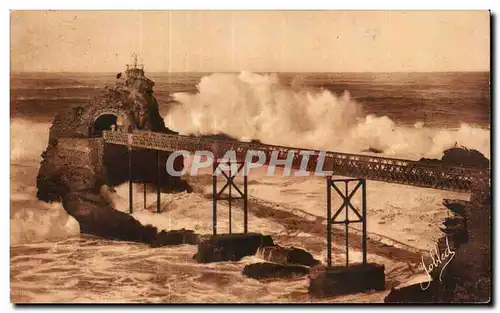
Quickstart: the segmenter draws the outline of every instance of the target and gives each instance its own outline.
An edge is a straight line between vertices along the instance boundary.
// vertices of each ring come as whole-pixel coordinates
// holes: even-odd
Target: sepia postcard
[[[10,11],[10,297],[14,304],[41,303],[456,303],[492,304],[492,279],[490,35],[490,11],[179,11],[18,11]]]

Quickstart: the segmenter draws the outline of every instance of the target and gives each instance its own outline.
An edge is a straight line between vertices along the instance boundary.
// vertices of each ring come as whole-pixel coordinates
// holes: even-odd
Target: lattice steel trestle
[[[491,170],[456,166],[437,165],[408,160],[388,158],[332,152],[325,152],[322,171],[332,171],[335,175],[401,184],[437,189],[452,190],[462,192],[470,192],[478,181],[489,183]],[[198,151],[212,151],[216,148],[219,154],[231,150],[235,151],[238,160],[244,160],[247,151],[260,151],[266,155],[266,159],[270,161],[271,153],[277,150],[282,156],[291,151],[309,151],[307,170],[314,172],[321,159],[321,152],[316,150],[301,149],[250,142],[227,141],[202,138],[141,131],[135,131],[131,133],[116,131],[104,131],[103,136],[106,143],[128,146],[134,148],[142,148],[165,151],[187,150],[191,152]],[[296,152],[291,166],[298,170],[304,156]]]

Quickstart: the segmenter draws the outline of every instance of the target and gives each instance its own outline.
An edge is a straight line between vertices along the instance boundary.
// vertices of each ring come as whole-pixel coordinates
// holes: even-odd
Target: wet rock
[[[309,268],[304,266],[296,265],[289,265],[273,263],[266,262],[262,262],[258,263],[249,264],[245,266],[242,273],[247,276],[251,278],[259,279],[280,278],[290,278],[302,276],[309,274]]]
[[[247,256],[254,255],[260,246],[269,246],[274,244],[271,236],[254,233],[248,233],[246,234],[229,234],[202,236],[199,239],[198,246],[198,250],[194,257],[195,260],[200,263],[218,262],[225,261],[238,261]]]
[[[66,211],[76,219],[80,225],[81,232],[99,236],[109,239],[111,239],[149,243],[156,237],[157,231],[156,227],[149,225],[144,226],[128,214],[113,209],[99,194],[88,191],[82,191],[78,192],[71,192],[66,194],[63,199],[63,205]]]
[[[157,186],[158,156],[161,164],[165,164],[170,153],[139,149],[132,149],[132,174],[129,174],[129,166],[128,162],[129,150],[124,146],[105,144],[102,135],[104,130],[114,130],[122,132],[145,130],[173,134],[177,134],[166,127],[160,114],[158,104],[153,94],[154,82],[145,77],[143,69],[131,68],[127,73],[125,81],[120,75],[115,88],[106,88],[96,97],[87,102],[72,107],[57,114],[51,126],[46,150],[42,154],[42,160],[37,178],[37,198],[45,202],[62,201],[65,210],[79,222],[82,233],[100,236],[111,239],[128,240],[151,243],[157,232],[156,228],[142,225],[130,215],[114,210],[106,199],[99,196],[101,186],[106,185],[113,187],[128,181],[147,183]],[[160,173],[160,188],[165,191],[191,191],[190,186],[178,177],[171,177],[163,169]],[[179,172],[183,166],[183,157],[177,157],[174,166]],[[163,235],[157,239],[161,242]]]
[[[434,159],[428,158],[422,158],[417,162],[431,165],[441,165],[443,164],[441,160],[433,158]]]
[[[469,234],[467,226],[467,213],[468,209],[471,205],[469,202],[461,200],[449,199],[444,199],[443,203],[452,213],[453,211],[454,216],[445,218],[445,220],[441,223],[445,226],[438,228],[447,236],[449,236],[450,240],[458,247],[459,245],[467,243],[469,239]]]
[[[181,229],[182,230],[162,231],[153,239],[151,246],[155,248],[158,247],[174,245],[189,244],[193,245],[197,244],[198,240],[198,236],[193,230],[189,230]]]
[[[491,203],[485,204],[474,202],[460,201],[464,209],[463,217],[464,216],[467,233],[467,240],[462,240],[454,233],[450,236],[440,238],[438,242],[439,246],[445,246],[447,241],[455,253],[454,257],[443,272],[441,284],[446,287],[447,293],[440,298],[447,302],[486,302],[491,301],[492,297],[491,272],[491,212],[492,208]],[[432,272],[433,277],[437,277],[439,273]]]
[[[369,149],[362,150],[362,152],[369,152],[378,154],[383,153],[383,150],[377,148],[371,147],[367,148]]]
[[[451,217],[446,217],[442,224],[448,227],[454,227],[461,226],[465,226],[465,218],[464,218],[460,216],[455,216]]]
[[[469,149],[465,147],[454,147],[443,151],[444,155],[441,159],[435,159],[421,158],[419,162],[428,164],[433,165],[439,165],[462,166],[467,167],[482,168],[487,169],[490,165],[490,161],[483,154],[478,151],[473,149]]]
[[[441,272],[442,266],[435,267],[429,274],[433,280],[428,290],[422,291],[419,284],[392,290],[385,300],[387,302],[413,303],[417,302],[422,303],[428,302],[437,303],[475,303],[479,302],[486,303],[490,302],[492,298],[491,267],[491,202],[452,200],[446,199],[443,204],[456,215],[445,219],[443,223],[447,228],[441,230],[446,234],[437,240],[437,251],[444,251],[449,248],[453,253],[453,257],[447,264],[445,270]],[[490,186],[484,186],[484,193],[490,198]]]
[[[432,303],[439,302],[439,295],[442,294],[442,286],[435,282],[431,282],[429,286],[427,286],[427,281],[421,284],[419,283],[399,288],[392,288],[390,293],[384,298],[384,303]],[[422,288],[426,288],[425,290]]]
[[[308,266],[315,266],[321,263],[315,259],[310,253],[303,249],[292,247],[283,247],[278,245],[269,246],[259,247],[257,254],[264,259],[271,262],[283,264],[294,264]]]
[[[445,199],[444,198],[443,203],[444,206],[455,214],[461,216],[465,216],[466,214],[466,207],[471,205],[467,201],[455,199]]]
[[[480,168],[489,168],[489,160],[483,154],[478,151],[474,149],[469,149],[465,147],[453,147],[453,148],[445,150],[443,156],[441,160],[446,164],[464,166]]]

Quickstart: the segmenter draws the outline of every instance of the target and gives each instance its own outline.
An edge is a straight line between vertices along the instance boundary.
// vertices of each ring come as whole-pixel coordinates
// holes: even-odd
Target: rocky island
[[[151,243],[158,234],[156,227],[143,225],[130,215],[114,209],[108,199],[100,191],[107,186],[108,190],[129,180],[128,173],[128,147],[113,145],[105,145],[102,136],[103,130],[113,130],[127,132],[135,130],[146,130],[158,132],[177,134],[165,126],[163,119],[159,113],[158,104],[153,94],[154,82],[146,77],[143,66],[138,65],[136,56],[134,64],[128,65],[125,73],[116,74],[116,86],[104,89],[101,94],[84,104],[75,106],[58,114],[55,118],[51,127],[47,147],[42,156],[42,161],[37,178],[38,198],[46,202],[61,201],[65,210],[79,222],[81,232],[106,238]],[[157,152],[144,149],[132,150],[133,182],[157,185]],[[173,190],[180,191],[189,190],[189,184],[177,177],[170,177],[165,171],[161,171],[161,190],[165,192]],[[183,166],[183,158],[176,158],[175,170],[181,170]],[[169,153],[160,152],[160,160],[164,165]]]

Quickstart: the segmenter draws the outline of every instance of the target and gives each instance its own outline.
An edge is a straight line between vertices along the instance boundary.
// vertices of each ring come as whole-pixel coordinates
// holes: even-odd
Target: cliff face
[[[43,158],[37,178],[38,198],[46,202],[61,201],[66,211],[78,220],[82,232],[110,238],[146,242],[151,242],[157,232],[156,228],[144,226],[127,214],[115,210],[100,195],[100,190],[103,185],[116,186],[129,180],[154,184],[157,182],[157,151],[137,150],[132,151],[133,163],[133,175],[129,178],[128,169],[128,147],[109,145],[105,145],[102,136],[102,130],[112,130],[128,132],[134,130],[147,130],[168,133],[176,133],[165,127],[164,122],[159,113],[158,106],[152,90],[154,83],[145,77],[141,69],[128,70],[126,80],[118,80],[116,88],[105,88],[101,94],[84,105],[76,106],[57,115],[51,125],[47,149],[42,153]],[[161,176],[161,187],[164,191],[173,190],[189,190],[189,186],[179,178],[169,177],[163,169]],[[160,152],[160,159],[162,166],[168,157],[168,153]],[[177,157],[176,170],[182,169],[183,160]]]

